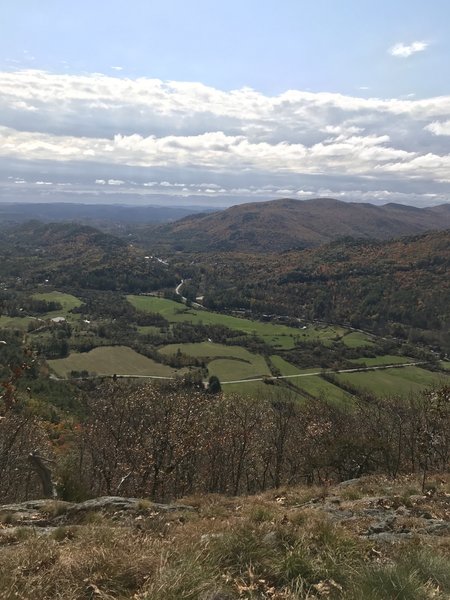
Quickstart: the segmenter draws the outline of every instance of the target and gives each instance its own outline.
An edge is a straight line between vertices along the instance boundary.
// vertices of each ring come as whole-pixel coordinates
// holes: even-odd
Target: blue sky
[[[426,205],[449,200],[450,144],[450,3],[445,0],[417,1],[292,0],[186,1],[99,0],[68,2],[57,0],[5,0],[0,6],[0,199],[69,199],[149,202],[194,199],[221,204],[286,195],[303,198],[326,194],[351,200],[396,201]]]

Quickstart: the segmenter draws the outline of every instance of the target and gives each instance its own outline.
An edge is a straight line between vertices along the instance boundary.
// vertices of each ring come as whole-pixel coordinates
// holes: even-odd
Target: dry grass
[[[393,544],[380,544],[360,536],[361,527],[356,520],[342,525],[330,519],[321,508],[323,501],[340,490],[295,488],[247,498],[225,498],[217,495],[187,498],[182,502],[197,506],[197,511],[157,515],[149,502],[142,501],[136,514],[119,517],[105,514],[94,522],[60,526],[38,535],[36,529],[4,525],[0,532],[0,599],[43,600],[129,599],[140,600],[287,600],[321,598],[356,600],[402,600],[442,599],[450,597],[450,544],[448,536],[432,541],[414,538]],[[395,498],[407,495],[406,488],[415,491],[415,482],[406,480],[395,483],[384,480],[368,479],[354,484],[359,496],[367,489],[372,494],[389,488]],[[60,513],[61,507],[55,504],[48,512]],[[416,526],[412,516],[401,523]]]

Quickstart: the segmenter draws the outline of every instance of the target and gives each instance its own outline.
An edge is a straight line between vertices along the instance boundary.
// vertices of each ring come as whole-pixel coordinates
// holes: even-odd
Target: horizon
[[[213,205],[204,203],[190,203],[186,198],[184,202],[176,201],[168,203],[166,197],[158,203],[155,199],[152,203],[144,204],[134,204],[130,202],[75,202],[65,199],[61,201],[48,200],[48,201],[37,199],[33,201],[26,201],[22,202],[12,201],[0,201],[0,207],[15,207],[20,208],[28,206],[64,206],[77,207],[139,209],[160,208],[191,210],[195,212],[208,211],[221,211],[247,204],[262,204],[287,201],[288,200],[302,203],[329,200],[344,204],[361,204],[379,207],[391,205],[391,206],[408,207],[420,209],[428,209],[443,206],[449,206],[450,211],[450,202],[442,202],[425,206],[417,206],[409,204],[390,201],[389,200],[372,202],[368,200],[362,202],[339,199],[325,196],[320,196],[311,198],[299,198],[283,197],[267,199],[254,199],[246,200],[232,204],[222,204],[218,203]]]
[[[301,200],[326,196],[350,202],[393,203],[422,207],[450,203],[450,88],[444,74],[450,66],[450,6],[443,0],[434,0],[431,8],[418,1],[380,2],[375,6],[351,0],[336,5],[325,0],[309,5],[286,0],[275,8],[269,1],[219,4],[198,0],[188,6],[177,0],[149,4],[140,0],[89,3],[85,0],[69,7],[47,0],[35,6],[21,0],[0,9],[4,29],[0,45],[0,203],[63,202],[98,204],[203,206],[221,208],[237,204],[291,197]]]

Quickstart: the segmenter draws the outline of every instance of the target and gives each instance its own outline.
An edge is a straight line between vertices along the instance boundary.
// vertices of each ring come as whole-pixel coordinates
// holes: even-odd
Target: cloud
[[[407,58],[413,54],[424,51],[430,45],[424,41],[415,41],[408,45],[401,42],[395,44],[389,49],[389,53],[394,57]]]
[[[435,121],[426,126],[425,130],[429,131],[435,135],[440,136],[450,136],[450,120],[448,120],[443,122]]]
[[[10,176],[36,181],[53,180],[55,185],[46,187],[45,193],[55,198],[94,195],[116,199],[190,196],[229,199],[235,197],[265,199],[281,193],[309,197],[322,193],[353,198],[358,193],[391,199],[391,194],[405,194],[415,203],[431,202],[430,198],[449,199],[443,189],[450,178],[450,156],[446,136],[450,130],[450,96],[425,98],[384,99],[290,90],[275,96],[265,95],[249,88],[223,91],[198,83],[139,78],[135,79],[98,74],[84,75],[53,74],[44,71],[24,70],[0,72],[0,199],[26,192],[26,186],[1,185]],[[60,185],[71,183],[67,190]]]

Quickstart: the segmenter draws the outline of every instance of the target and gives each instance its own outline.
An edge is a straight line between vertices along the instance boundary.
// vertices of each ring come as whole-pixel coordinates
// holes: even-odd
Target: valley
[[[142,239],[143,227],[138,224],[130,234],[118,236],[78,223],[42,223],[34,221],[4,225],[0,261],[0,328],[6,340],[0,351],[11,358],[2,360],[5,375],[24,350],[33,358],[33,378],[25,374],[18,378],[19,389],[40,394],[40,403],[65,389],[71,401],[109,380],[172,385],[219,394],[224,398],[240,397],[246,401],[262,399],[276,403],[287,399],[301,405],[319,401],[340,410],[353,411],[361,401],[370,402],[391,398],[407,401],[415,394],[449,385],[449,296],[450,240],[448,231],[433,231],[396,239],[376,240],[348,238],[328,242],[315,248],[262,252],[215,251],[198,248],[192,251],[162,248],[157,235]],[[321,210],[321,220],[335,221],[337,210],[364,220],[373,208],[344,206],[334,201],[325,200],[314,205],[298,202],[295,211]],[[266,211],[273,221],[272,234],[284,240],[282,231],[294,208],[293,201],[276,201],[260,208],[262,220]],[[224,221],[254,208],[246,206],[203,217],[193,216],[194,222]],[[416,212],[388,205],[384,210],[430,217],[440,211]],[[173,224],[184,228],[191,216]],[[260,236],[258,224],[248,239]]]
[[[19,551],[42,572],[41,556],[56,546],[59,558],[52,565],[67,564],[61,550],[75,552],[84,539],[104,553],[108,574],[122,540],[136,536],[152,545],[188,541],[209,565],[215,560],[207,549],[230,544],[224,533],[231,523],[232,556],[242,554],[245,565],[254,564],[253,538],[263,548],[276,526],[282,534],[286,565],[309,527],[315,537],[302,546],[301,569],[308,551],[315,571],[326,577],[335,571],[322,567],[322,530],[340,540],[328,555],[361,568],[367,557],[351,561],[348,543],[361,546],[400,565],[405,548],[412,553],[417,539],[431,544],[449,539],[444,509],[448,472],[450,362],[449,303],[450,231],[429,231],[392,239],[351,238],[320,241],[307,236],[293,249],[285,248],[286,202],[280,202],[278,218],[273,217],[271,236],[262,237],[259,229],[233,228],[225,246],[216,230],[204,230],[218,242],[214,250],[191,232],[189,244],[161,241],[160,231],[187,225],[182,221],[163,226],[127,223],[124,229],[102,223],[102,230],[80,223],[24,222],[0,226],[0,494],[0,553],[5,564]],[[282,568],[278,588],[298,580]],[[257,587],[272,599],[274,586],[259,582]],[[219,214],[191,217],[197,222],[217,221]],[[94,577],[99,590],[116,576]],[[282,240],[268,252],[263,249],[268,238]],[[432,567],[422,566],[425,590]],[[239,250],[237,230],[249,244]],[[145,589],[146,578],[128,589]],[[10,589],[12,584],[0,566],[3,580]],[[178,600],[181,587],[174,586],[174,599]],[[393,495],[393,481],[403,496]],[[321,215],[331,223],[337,214]],[[284,505],[292,497],[293,512]],[[424,505],[435,515],[415,508]],[[130,559],[122,559],[129,573]]]
[[[126,1],[27,2],[0,1],[0,600],[450,600],[450,184],[449,1],[241,2]]]

